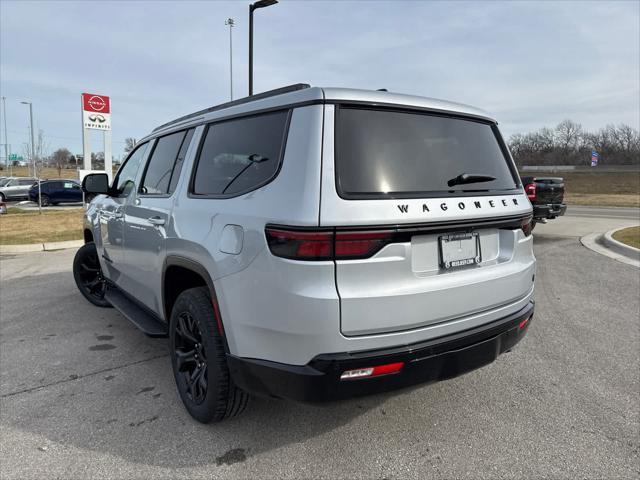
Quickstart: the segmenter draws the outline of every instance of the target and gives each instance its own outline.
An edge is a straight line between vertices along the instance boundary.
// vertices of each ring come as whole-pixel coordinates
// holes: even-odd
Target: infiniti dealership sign
[[[83,127],[88,129],[107,130],[111,130],[110,107],[110,99],[108,96],[84,93],[82,95],[83,117]]]

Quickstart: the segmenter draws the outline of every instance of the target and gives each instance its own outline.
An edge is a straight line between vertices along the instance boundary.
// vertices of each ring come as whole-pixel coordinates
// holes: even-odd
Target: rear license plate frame
[[[454,232],[439,236],[438,240],[439,262],[440,268],[447,271],[454,270],[479,264],[482,258],[481,253],[479,232]],[[460,256],[452,256],[452,247],[448,248],[450,242],[465,241],[470,241],[466,243],[465,248],[469,253],[471,244],[475,246],[475,255],[471,256],[467,253]]]

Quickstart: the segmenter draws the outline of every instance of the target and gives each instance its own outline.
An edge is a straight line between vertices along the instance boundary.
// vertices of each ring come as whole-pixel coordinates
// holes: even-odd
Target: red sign
[[[110,99],[108,96],[85,93],[82,94],[83,110],[85,111],[96,112],[106,114],[110,113]]]

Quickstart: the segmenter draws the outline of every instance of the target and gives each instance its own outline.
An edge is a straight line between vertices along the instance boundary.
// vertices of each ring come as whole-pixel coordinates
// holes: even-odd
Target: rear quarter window
[[[336,181],[338,192],[342,197],[352,199],[391,198],[416,198],[433,196],[494,194],[500,192],[517,191],[518,183],[498,136],[495,125],[485,122],[455,117],[403,111],[340,107],[336,115]],[[464,173],[495,177],[495,180],[449,186],[448,181]]]
[[[289,115],[289,110],[230,120],[212,124],[208,126],[200,151],[192,184],[192,194],[222,197],[240,195],[260,187],[272,180],[278,172],[284,147]]]

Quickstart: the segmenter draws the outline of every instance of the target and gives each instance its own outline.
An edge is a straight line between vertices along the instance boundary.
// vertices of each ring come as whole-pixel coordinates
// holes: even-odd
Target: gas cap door
[[[243,228],[240,226],[231,224],[227,224],[223,229],[220,241],[219,250],[223,253],[234,255],[237,255],[241,253],[243,245]]]

